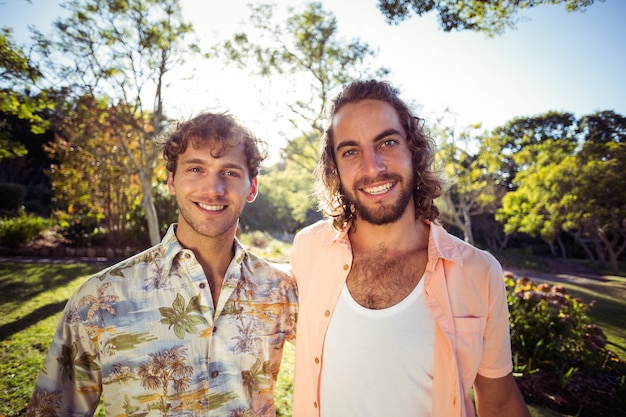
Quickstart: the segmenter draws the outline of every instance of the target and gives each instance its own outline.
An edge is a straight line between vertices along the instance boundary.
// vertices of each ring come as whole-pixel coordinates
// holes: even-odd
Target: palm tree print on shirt
[[[141,380],[141,386],[150,390],[162,388],[161,403],[161,410],[163,416],[167,416],[167,403],[169,395],[169,387],[171,383],[175,391],[180,392],[187,388],[190,384],[194,368],[186,363],[187,357],[187,352],[185,347],[180,346],[170,349],[166,349],[156,353],[149,354],[150,359],[138,367],[137,373]]]

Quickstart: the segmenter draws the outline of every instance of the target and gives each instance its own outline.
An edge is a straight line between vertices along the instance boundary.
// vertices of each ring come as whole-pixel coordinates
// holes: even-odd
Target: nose
[[[223,178],[219,175],[209,175],[205,180],[203,186],[203,192],[211,197],[223,196],[225,192],[225,188]]]
[[[373,178],[377,177],[380,173],[386,171],[386,164],[383,157],[374,149],[364,152],[363,163],[363,174],[369,176]]]

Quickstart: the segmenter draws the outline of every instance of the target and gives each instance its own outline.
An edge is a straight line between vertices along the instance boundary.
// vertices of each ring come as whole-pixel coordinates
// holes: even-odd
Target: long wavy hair
[[[161,147],[168,171],[172,173],[176,172],[178,156],[185,152],[189,145],[198,148],[206,144],[213,144],[218,145],[213,150],[213,156],[218,157],[227,149],[243,144],[249,176],[251,180],[258,175],[262,161],[267,157],[267,144],[256,136],[245,127],[232,115],[225,113],[216,113],[204,112],[186,121],[174,124],[171,128],[156,139],[157,145]]]
[[[333,225],[338,231],[353,224],[355,217],[354,209],[345,196],[338,171],[334,149],[333,126],[334,117],[341,108],[348,104],[370,99],[382,101],[390,104],[396,111],[406,133],[415,175],[415,187],[413,193],[416,217],[433,221],[439,217],[439,210],[433,201],[442,194],[446,183],[441,172],[434,168],[435,152],[435,141],[424,132],[423,120],[414,115],[407,105],[398,97],[399,92],[389,82],[374,80],[367,81],[355,81],[345,87],[332,103],[330,111],[330,123],[321,140],[320,156],[315,170],[316,182],[316,193],[319,199],[319,207],[325,215],[333,219]]]

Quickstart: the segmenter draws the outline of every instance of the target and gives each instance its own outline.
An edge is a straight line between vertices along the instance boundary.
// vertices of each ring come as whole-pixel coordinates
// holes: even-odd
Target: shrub
[[[73,247],[87,247],[96,246],[102,243],[106,240],[106,231],[99,225],[102,215],[81,209],[75,209],[71,205],[67,212],[61,211],[55,211],[54,216],[58,225],[60,226],[60,231],[64,238],[68,240]]]
[[[17,248],[34,239],[42,232],[52,225],[51,221],[40,217],[21,212],[18,217],[10,218],[5,218],[0,221],[0,243],[4,246],[11,248]]]
[[[13,214],[17,213],[20,207],[24,204],[24,200],[26,193],[24,187],[18,184],[8,183],[0,183],[0,194],[2,197],[0,200],[0,213]]]
[[[515,374],[518,378],[518,384],[527,401],[541,403],[559,412],[574,413],[579,416],[606,415],[605,411],[626,406],[623,399],[626,388],[626,366],[606,345],[607,339],[602,329],[591,323],[588,314],[594,303],[586,304],[580,299],[570,296],[563,286],[543,283],[537,285],[529,278],[516,278],[507,272],[504,277],[507,289],[507,299],[510,313],[511,341]]]
[[[572,367],[584,369],[594,369],[599,366],[610,366],[612,362],[619,362],[615,354],[606,348],[606,337],[599,327],[591,323],[587,313],[594,303],[586,304],[580,299],[571,297],[563,286],[544,283],[537,285],[530,279],[523,277],[516,280],[512,275],[505,275],[510,316],[512,350],[517,355],[517,361],[526,364],[529,372],[535,368],[548,366],[558,368],[567,367],[566,372]]]

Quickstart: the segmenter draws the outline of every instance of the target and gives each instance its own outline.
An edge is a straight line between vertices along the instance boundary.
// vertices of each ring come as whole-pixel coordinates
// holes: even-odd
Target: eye
[[[345,151],[340,155],[345,158],[353,156],[357,154],[357,150],[355,149],[349,149]]]
[[[386,139],[381,143],[380,147],[382,148],[386,148],[395,146],[398,142],[396,139]]]
[[[241,176],[239,172],[235,170],[226,170],[228,171],[224,171],[223,175],[228,177],[232,177],[237,178]]]
[[[203,171],[202,170],[200,167],[191,167],[187,170],[190,172],[198,173]]]

